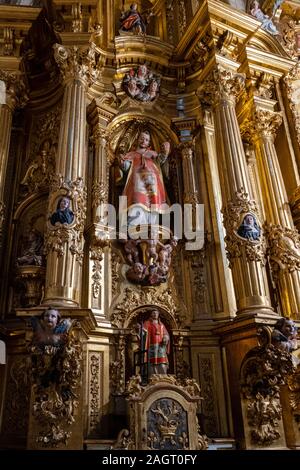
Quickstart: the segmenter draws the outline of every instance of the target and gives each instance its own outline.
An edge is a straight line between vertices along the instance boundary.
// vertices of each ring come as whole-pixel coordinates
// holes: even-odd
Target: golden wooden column
[[[5,202],[4,204],[5,194],[4,196],[6,174],[9,152],[13,113],[17,106],[22,106],[26,101],[25,87],[18,74],[7,72],[1,69],[0,74],[0,81],[2,81],[4,85],[2,98],[4,102],[0,101],[0,178],[0,234],[2,233],[2,229],[5,213]]]
[[[49,216],[55,212],[62,197],[67,197],[70,202],[70,208],[74,214],[73,222],[67,224],[57,223],[53,226],[48,220],[48,229],[46,239],[47,261],[45,304],[54,303],[58,305],[80,305],[80,295],[82,279],[83,244],[83,232],[86,213],[86,193],[84,183],[85,179],[87,155],[86,140],[86,90],[96,76],[95,52],[93,46],[84,48],[72,47],[66,47],[56,44],[54,48],[54,56],[61,70],[65,85],[65,89],[62,108],[62,115],[56,165],[56,174],[49,199]]]
[[[266,232],[268,237],[269,253],[273,275],[278,288],[282,315],[300,319],[300,241],[298,232],[295,228],[281,171],[274,143],[276,133],[282,121],[280,113],[264,109],[257,108],[254,112],[254,127],[256,131],[253,135],[260,171],[262,191],[266,216]]]
[[[182,157],[183,170],[184,190],[184,203],[188,203],[194,205],[198,202],[198,192],[195,178],[193,162],[194,155],[193,152],[193,145],[191,142],[187,142],[181,144],[180,148]]]
[[[259,223],[258,213],[255,201],[249,199],[250,185],[246,159],[235,109],[236,99],[244,88],[245,77],[241,74],[237,74],[234,70],[217,65],[205,85],[201,99],[208,100],[214,107],[215,115],[216,139],[219,155],[218,160],[223,203],[224,225],[227,233],[225,238],[227,253],[232,271],[237,304],[238,314],[247,313],[274,314],[270,303],[268,286],[265,265],[265,244],[262,236],[255,242],[245,239],[238,235],[237,230],[242,223],[246,214],[251,213]]]

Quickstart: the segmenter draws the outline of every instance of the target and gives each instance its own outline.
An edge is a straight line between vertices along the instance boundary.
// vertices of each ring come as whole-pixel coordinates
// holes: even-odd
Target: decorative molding
[[[88,404],[89,408],[88,415],[88,435],[95,433],[99,425],[101,416],[101,407],[103,402],[102,398],[103,376],[102,378],[103,358],[103,352],[95,351],[90,351],[88,356],[89,372],[89,384],[88,388],[89,392]]]
[[[282,113],[259,109],[254,111],[254,117],[255,127],[258,132],[264,137],[275,139],[278,130],[282,122]]]

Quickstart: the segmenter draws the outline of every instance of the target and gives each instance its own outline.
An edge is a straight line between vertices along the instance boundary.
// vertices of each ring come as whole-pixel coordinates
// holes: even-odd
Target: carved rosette
[[[299,232],[295,229],[290,229],[279,225],[269,224],[265,224],[265,231],[268,241],[268,251],[272,264],[275,263],[279,269],[291,272],[300,270],[300,239]]]
[[[265,257],[266,245],[263,236],[261,235],[259,240],[251,240],[243,238],[237,234],[238,229],[242,222],[245,215],[250,213],[254,215],[258,221],[258,213],[256,204],[254,200],[250,200],[248,195],[242,187],[240,191],[236,191],[234,200],[228,203],[223,210],[224,218],[224,224],[226,231],[226,238],[225,236],[227,254],[230,264],[232,263],[233,259],[241,257],[244,252],[248,261],[253,261],[265,263]]]
[[[174,322],[174,324],[179,326],[183,324],[186,318],[185,316],[185,312],[181,310],[175,294],[171,288],[164,290],[165,291],[158,290],[152,287],[148,288],[140,288],[138,287],[134,289],[127,287],[124,291],[121,298],[115,306],[113,312],[111,319],[112,325],[121,328],[127,328],[131,319],[129,312],[133,312],[138,308],[148,305],[154,305],[157,307],[168,311]]]
[[[279,112],[268,111],[268,110],[257,109],[254,113],[254,119],[255,125],[257,132],[261,134],[262,137],[274,140],[277,132],[282,122],[282,114]]]
[[[72,46],[68,47],[57,44],[53,45],[54,51],[54,57],[59,67],[64,80],[66,83],[74,80],[78,80],[84,84],[84,86],[89,87],[99,76],[100,72],[97,68],[96,53],[95,44],[91,43],[88,47],[84,47]]]
[[[281,437],[279,430],[279,423],[282,418],[282,411],[280,403],[280,386],[286,383],[288,376],[294,372],[295,368],[293,363],[291,354],[270,344],[257,347],[249,351],[244,360],[241,369],[241,387],[242,395],[245,405],[245,412],[250,430],[251,441],[253,445],[262,447],[269,446]]]
[[[298,144],[300,145],[300,96],[299,88],[300,82],[300,66],[299,61],[293,66],[289,73],[285,76],[284,80],[286,88],[287,95],[292,113]]]

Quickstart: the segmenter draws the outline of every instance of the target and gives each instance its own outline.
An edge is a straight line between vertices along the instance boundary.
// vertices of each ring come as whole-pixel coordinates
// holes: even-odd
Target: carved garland
[[[298,231],[295,229],[288,229],[287,227],[283,227],[279,225],[269,224],[265,224],[265,230],[268,240],[268,251],[272,264],[276,264],[279,269],[287,269],[290,273],[296,270],[300,270],[300,237]],[[274,274],[277,271],[276,266],[275,266]]]

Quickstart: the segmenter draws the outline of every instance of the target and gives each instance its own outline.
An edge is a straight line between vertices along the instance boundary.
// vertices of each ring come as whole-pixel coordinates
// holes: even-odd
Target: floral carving
[[[28,100],[28,96],[26,90],[25,84],[21,77],[20,73],[14,73],[8,72],[4,70],[0,70],[0,80],[5,82],[6,88],[6,103],[13,111],[16,107],[21,108],[25,106]]]
[[[154,305],[168,311],[171,315],[175,325],[181,325],[185,319],[184,313],[179,309],[178,302],[176,302],[176,298],[171,288],[161,291],[154,288],[145,289],[143,288],[138,288],[134,289],[127,287],[124,291],[121,300],[120,299],[114,308],[111,320],[111,323],[118,328],[126,328],[130,321],[130,317],[127,313],[136,310],[136,308],[147,305]]]
[[[66,47],[59,44],[54,44],[54,57],[61,71],[63,77],[66,82],[70,80],[80,80],[84,85],[89,86],[98,78],[100,72],[97,68],[96,51],[95,44],[92,43],[87,47],[82,48],[75,46]]]
[[[92,292],[93,296],[95,299],[99,297],[101,291],[102,271],[102,265],[101,263],[103,259],[103,252],[102,248],[97,247],[99,248],[94,248],[90,253],[90,259],[93,260],[92,275]]]
[[[90,356],[89,365],[90,372],[89,391],[89,434],[95,430],[99,424],[100,418],[100,413],[101,405],[100,398],[101,362],[101,353],[97,353],[93,352]]]
[[[114,361],[110,365],[110,380],[112,393],[117,394],[123,394],[125,390],[125,349],[126,339],[125,335],[120,334],[116,340],[117,344],[116,351],[116,357]]]
[[[200,98],[202,103],[209,106],[214,105],[221,99],[230,100],[235,102],[236,98],[242,93],[245,87],[245,74],[240,74],[228,69],[227,69],[219,65],[214,68],[214,69],[205,82],[200,93]]]
[[[296,370],[296,372],[288,377],[287,383],[289,391],[290,391],[289,396],[289,400],[290,404],[294,417],[300,428],[300,370]]]
[[[261,133],[264,137],[275,138],[276,133],[282,122],[282,115],[280,112],[276,112],[259,109],[257,109],[254,114],[256,130]]]

